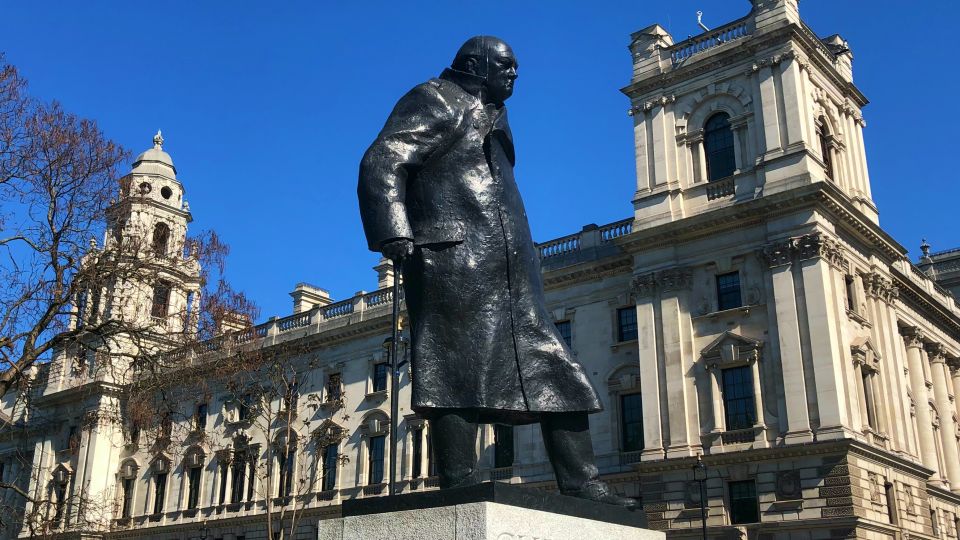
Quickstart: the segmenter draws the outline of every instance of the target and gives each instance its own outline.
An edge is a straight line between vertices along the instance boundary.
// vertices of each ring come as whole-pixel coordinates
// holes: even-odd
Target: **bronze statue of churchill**
[[[563,493],[630,507],[635,501],[615,495],[597,477],[587,415],[603,409],[596,391],[564,343],[546,310],[539,262],[514,174],[515,150],[504,101],[511,96],[519,65],[506,42],[486,35],[469,39],[458,52],[451,66],[438,77],[416,86],[400,99],[360,164],[358,193],[362,220],[370,249],[402,263],[407,308],[411,324],[412,409],[430,420],[441,487],[465,486],[477,482],[475,444],[478,423],[525,424],[540,421],[547,450]]]

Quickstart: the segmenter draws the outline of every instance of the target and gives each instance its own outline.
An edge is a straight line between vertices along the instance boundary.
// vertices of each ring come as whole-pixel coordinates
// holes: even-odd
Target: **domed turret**
[[[176,179],[176,170],[170,155],[162,149],[163,139],[160,129],[153,138],[154,146],[138,155],[134,162],[133,166],[132,173],[137,174],[152,174],[166,176]]]

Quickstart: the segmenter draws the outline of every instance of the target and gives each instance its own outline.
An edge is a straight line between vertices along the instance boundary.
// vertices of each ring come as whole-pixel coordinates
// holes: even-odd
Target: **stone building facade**
[[[960,521],[960,340],[960,305],[931,275],[939,260],[934,256],[914,266],[903,248],[881,228],[871,194],[862,133],[865,98],[853,84],[853,55],[840,35],[820,39],[801,21],[797,0],[754,0],[747,16],[678,44],[657,24],[632,34],[633,77],[626,88],[635,136],[637,170],[633,217],[539,244],[549,308],[560,330],[600,391],[606,410],[590,418],[601,474],[621,493],[641,498],[651,524],[674,538],[699,538],[703,504],[710,538],[802,539],[849,538],[957,538]],[[317,521],[335,515],[342,499],[383,495],[390,418],[384,339],[390,334],[391,273],[381,262],[376,290],[336,302],[322,289],[301,283],[293,292],[293,313],[170,356],[191,367],[252,350],[278,356],[297,373],[296,393],[250,401],[212,380],[209,392],[182,400],[170,426],[141,431],[102,411],[122,409],[120,385],[92,367],[78,370],[67,346],[19,394],[4,397],[11,428],[0,437],[0,480],[16,483],[45,503],[51,531],[68,537],[251,539],[315,537]],[[158,144],[136,162],[126,185],[150,184],[123,213],[111,216],[111,226],[151,228],[166,219],[174,242],[181,241],[189,217],[171,161]],[[507,429],[488,425],[477,442],[487,478],[553,490],[553,480],[536,425]],[[409,410],[409,373],[400,374],[399,479],[402,491],[432,489],[429,425]],[[186,271],[170,272],[168,304],[197,302],[196,269],[172,256]],[[110,293],[136,295],[142,317],[156,304],[154,284]],[[176,204],[150,198],[162,185],[174,191]],[[295,454],[277,451],[288,440],[297,440]],[[103,501],[95,514],[83,500]]]

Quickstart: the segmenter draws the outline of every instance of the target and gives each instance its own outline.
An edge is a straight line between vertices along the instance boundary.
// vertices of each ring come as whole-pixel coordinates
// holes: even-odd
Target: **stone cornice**
[[[890,268],[894,284],[898,290],[898,300],[906,304],[931,320],[939,324],[951,334],[960,334],[960,316],[948,310],[938,301],[922,288],[900,272],[895,266]]]
[[[546,290],[553,289],[570,282],[582,280],[595,280],[631,272],[633,261],[631,257],[622,255],[614,258],[609,258],[552,269],[543,273],[543,283]]]

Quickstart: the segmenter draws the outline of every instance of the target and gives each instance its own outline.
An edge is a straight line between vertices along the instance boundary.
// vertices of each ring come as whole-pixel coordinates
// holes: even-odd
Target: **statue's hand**
[[[414,249],[414,245],[412,241],[405,238],[401,238],[384,243],[381,247],[381,252],[383,256],[393,261],[400,261],[413,253]]]

